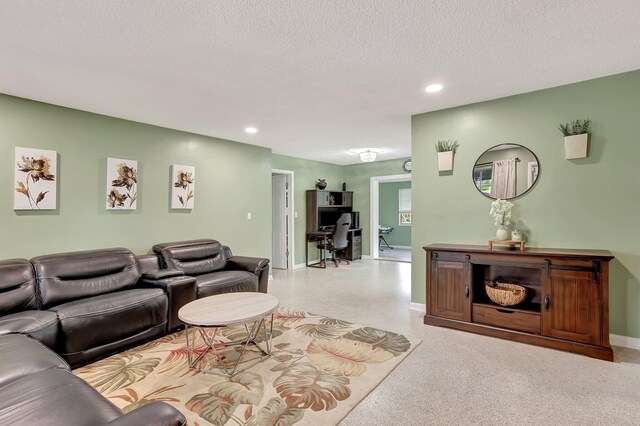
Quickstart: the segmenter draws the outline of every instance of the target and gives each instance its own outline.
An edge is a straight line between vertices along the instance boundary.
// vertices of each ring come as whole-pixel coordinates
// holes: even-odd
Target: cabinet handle
[[[469,299],[470,291],[468,284],[466,287],[465,285],[465,298],[468,299]]]
[[[547,293],[544,297],[544,307],[545,311],[548,311],[549,309],[549,296]]]

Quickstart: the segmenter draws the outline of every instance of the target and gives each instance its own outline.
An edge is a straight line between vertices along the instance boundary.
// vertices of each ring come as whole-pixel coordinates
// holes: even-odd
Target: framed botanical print
[[[171,209],[193,209],[195,201],[195,167],[179,165],[175,164],[171,166]]]
[[[138,190],[137,161],[114,158],[107,158],[106,207],[107,210],[134,210],[137,208]]]
[[[14,193],[14,210],[55,210],[57,207],[57,152],[55,151],[27,148],[15,147],[15,167],[14,180],[15,184]]]

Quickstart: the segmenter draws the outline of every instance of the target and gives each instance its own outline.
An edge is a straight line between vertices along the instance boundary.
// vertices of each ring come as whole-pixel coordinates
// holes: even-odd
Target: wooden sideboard
[[[608,279],[609,263],[613,258],[610,252],[601,250],[535,249],[520,251],[493,248],[490,252],[486,246],[434,244],[423,247],[427,257],[426,302],[425,324],[447,327],[577,353],[604,360],[613,361],[613,354],[609,341],[608,296]],[[496,279],[521,285],[527,289],[527,296],[524,302],[512,307],[503,307],[491,301],[485,292],[485,281],[495,281]]]

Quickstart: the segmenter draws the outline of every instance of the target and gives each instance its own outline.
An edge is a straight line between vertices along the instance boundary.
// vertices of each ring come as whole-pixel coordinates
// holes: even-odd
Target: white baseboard
[[[640,338],[610,334],[610,343],[615,346],[619,346],[639,350],[640,348]]]
[[[406,246],[394,245],[390,245],[394,248],[409,249],[411,249],[411,246]]]
[[[426,311],[426,304],[417,303],[411,302],[409,308],[411,310],[418,311],[422,313],[425,313]]]
[[[640,350],[640,338],[610,334],[610,341],[611,345],[633,349]],[[411,310],[420,312],[424,314],[426,311],[426,304],[416,303],[411,302],[409,308]]]
[[[272,281],[274,279],[273,274],[269,274],[268,277],[268,281]]]

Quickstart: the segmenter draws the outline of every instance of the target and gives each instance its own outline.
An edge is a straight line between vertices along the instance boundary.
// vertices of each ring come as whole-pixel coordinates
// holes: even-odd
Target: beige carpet
[[[164,401],[176,407],[187,417],[189,425],[304,425],[335,425],[385,378],[420,342],[399,334],[286,308],[279,308],[274,317],[273,352],[271,358],[230,379],[188,370],[184,331],[176,333],[73,371],[126,412],[152,401]],[[237,340],[244,333],[244,327],[223,328],[223,341]],[[225,363],[238,357],[238,347],[230,347],[223,352]],[[242,364],[251,362],[252,357],[244,356]],[[213,356],[204,362],[214,363]]]

